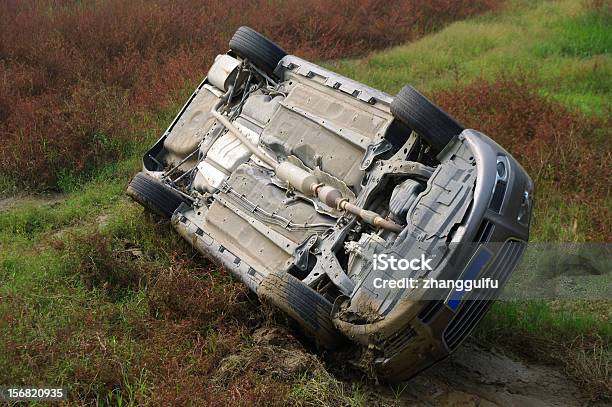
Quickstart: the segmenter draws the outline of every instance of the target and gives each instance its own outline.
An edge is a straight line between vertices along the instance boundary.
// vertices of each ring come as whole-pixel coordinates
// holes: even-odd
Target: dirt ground
[[[587,403],[574,383],[554,367],[540,365],[528,364],[515,356],[487,350],[471,342],[462,345],[454,355],[423,373],[407,383],[406,401],[412,401],[417,405],[430,406],[501,407],[582,406]]]
[[[484,348],[471,341],[467,341],[450,357],[408,381],[392,388],[384,385],[369,384],[363,389],[369,405],[429,406],[444,407],[569,407],[590,405],[588,401],[573,382],[562,373],[558,367],[534,364],[523,361],[518,356]],[[271,351],[266,354],[274,356],[266,361],[280,369],[284,366],[290,370],[301,364],[318,363],[310,359],[315,357],[302,349],[299,345],[287,341],[287,334],[283,328],[275,328],[271,331],[267,328],[261,328],[253,334],[258,344],[263,347],[282,347],[287,352]],[[345,378],[344,382],[350,385],[350,378]]]
[[[21,205],[37,205],[51,207],[65,199],[65,195],[57,193],[56,194],[36,195],[19,194],[11,196],[4,196],[0,195],[0,212],[7,211]]]

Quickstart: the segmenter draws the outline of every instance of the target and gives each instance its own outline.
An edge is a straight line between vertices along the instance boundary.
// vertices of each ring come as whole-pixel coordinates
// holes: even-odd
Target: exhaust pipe
[[[287,161],[280,163],[260,149],[245,136],[223,115],[213,109],[211,112],[216,119],[225,127],[244,145],[258,158],[274,170],[278,178],[290,184],[291,186],[307,196],[316,196],[327,205],[350,213],[358,217],[367,223],[377,227],[397,233],[399,233],[403,230],[402,226],[386,219],[385,219],[375,212],[367,210],[348,202],[348,199],[344,198],[339,190],[330,186],[320,183],[314,175],[307,171]]]

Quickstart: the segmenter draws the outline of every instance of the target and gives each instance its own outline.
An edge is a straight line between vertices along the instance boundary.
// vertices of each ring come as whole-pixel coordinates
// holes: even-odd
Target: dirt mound
[[[248,369],[253,369],[261,373],[271,375],[276,378],[289,380],[307,372],[312,372],[323,368],[322,364],[316,356],[305,351],[303,347],[285,329],[278,327],[261,327],[254,332],[253,337],[254,342],[253,346],[246,347],[222,360],[215,375],[215,382],[221,384],[230,382]]]

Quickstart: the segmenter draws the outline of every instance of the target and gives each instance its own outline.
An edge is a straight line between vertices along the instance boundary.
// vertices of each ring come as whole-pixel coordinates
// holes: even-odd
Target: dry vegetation
[[[491,81],[480,79],[466,85],[461,85],[433,94],[433,99],[468,127],[477,129],[494,137],[497,142],[509,150],[519,161],[533,178],[537,189],[536,196],[543,201],[536,203],[540,209],[552,207],[550,200],[561,196],[565,205],[576,205],[590,208],[586,219],[580,219],[580,227],[585,230],[582,239],[590,241],[610,241],[612,237],[612,215],[608,204],[610,189],[608,179],[612,152],[606,147],[609,142],[610,130],[609,116],[604,118],[591,118],[580,112],[570,110],[561,104],[540,95],[537,88],[523,75],[502,75],[499,80]],[[542,234],[535,239],[545,240],[555,236],[546,236]]]
[[[48,266],[47,280],[61,279],[62,289],[51,283],[38,293],[30,292],[27,301],[10,294],[0,294],[0,360],[12,361],[0,371],[0,383],[36,383],[60,381],[70,389],[69,405],[189,405],[196,400],[198,405],[217,406],[286,405],[289,398],[299,405],[320,401],[328,405],[345,405],[349,402],[347,386],[329,374],[320,359],[305,349],[298,339],[281,326],[287,322],[286,317],[264,306],[243,286],[209,263],[205,262],[185,243],[170,236],[164,237],[169,225],[133,207],[127,208],[122,218],[109,225],[72,229],[60,234],[47,234],[43,237],[49,246],[38,256],[64,259],[63,267]],[[326,388],[306,394],[294,394],[294,386],[310,381]],[[48,326],[37,326],[44,314],[51,319]],[[128,229],[123,224],[135,221],[144,226]],[[63,302],[66,295],[70,295],[70,305]],[[4,259],[4,265],[9,268],[12,261]],[[150,236],[150,227],[157,233]]]
[[[495,8],[499,0],[396,0],[391,2],[379,0],[306,0],[299,3],[261,0],[253,1],[138,0],[80,1],[25,1],[9,0],[0,3],[0,20],[11,23],[0,25],[0,176],[10,180],[13,186],[27,186],[37,189],[58,188],[62,178],[90,172],[108,161],[128,156],[142,136],[136,136],[141,129],[151,126],[148,115],[178,101],[177,94],[203,77],[214,55],[226,49],[230,37],[239,25],[249,25],[269,35],[287,49],[306,58],[325,59],[356,55],[416,38],[449,22]]]

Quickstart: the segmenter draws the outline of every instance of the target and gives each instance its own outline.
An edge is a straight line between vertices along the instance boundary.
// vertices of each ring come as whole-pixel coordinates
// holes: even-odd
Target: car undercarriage
[[[513,157],[488,137],[461,125],[412,87],[406,86],[394,97],[287,53],[274,43],[248,27],[240,27],[230,42],[230,51],[217,57],[205,78],[158,141],[144,156],[143,169],[130,183],[127,193],[147,208],[170,219],[176,231],[202,253],[218,263],[258,295],[295,319],[306,335],[322,348],[334,349],[348,343],[359,350],[354,362],[384,379],[397,380],[409,377],[451,353],[474,328],[498,294],[499,288],[480,289],[466,294],[449,288],[401,287],[380,283],[408,278],[438,280],[489,278],[504,284],[517,264],[528,239],[534,183]],[[381,269],[372,263],[381,258],[420,259],[427,267]]]

